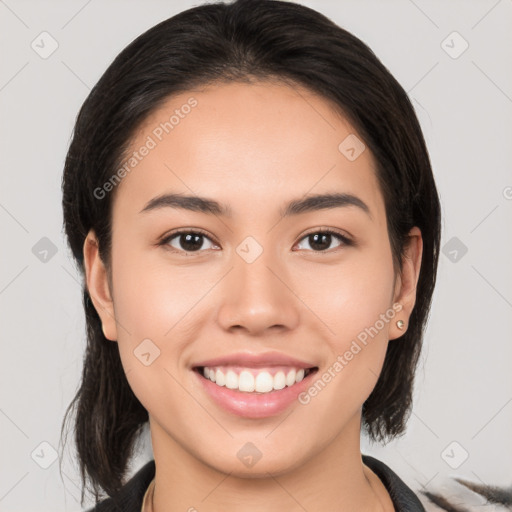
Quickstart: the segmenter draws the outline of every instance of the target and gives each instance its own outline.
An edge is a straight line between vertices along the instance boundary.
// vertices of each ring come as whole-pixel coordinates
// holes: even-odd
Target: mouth
[[[211,367],[201,366],[197,366],[192,368],[201,378],[210,382],[221,388],[223,387],[236,392],[253,395],[272,394],[286,388],[290,388],[303,381],[318,371],[318,367],[303,368],[287,366],[274,366],[263,368],[256,368],[236,366],[217,366]]]

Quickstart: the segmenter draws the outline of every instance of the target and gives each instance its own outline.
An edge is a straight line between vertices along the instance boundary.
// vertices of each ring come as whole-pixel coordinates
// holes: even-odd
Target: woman
[[[360,452],[361,427],[374,440],[386,441],[403,433],[411,410],[414,375],[436,278],[440,232],[440,207],[424,137],[406,92],[364,43],[314,10],[294,3],[266,0],[238,0],[231,4],[206,4],[186,10],[148,30],[121,52],[97,83],[79,113],[63,174],[64,224],[70,247],[84,277],[84,301],[88,338],[81,387],[67,410],[76,409],[75,438],[84,487],[89,479],[97,502],[102,491],[108,495],[94,510],[203,510],[311,510],[424,510],[416,494],[384,463]],[[128,483],[125,478],[137,438],[148,421],[154,456]]]

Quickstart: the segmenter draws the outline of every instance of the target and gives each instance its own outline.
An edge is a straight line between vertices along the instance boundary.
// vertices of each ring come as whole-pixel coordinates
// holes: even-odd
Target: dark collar
[[[86,512],[140,512],[142,505],[143,496],[155,474],[155,463],[152,459],[144,465],[122,488],[115,498],[108,498],[99,503],[93,508]],[[425,512],[425,509],[414,492],[385,464],[376,458],[366,455],[362,455],[362,460],[381,480],[389,493],[395,508],[395,512]]]
[[[106,499],[99,503],[95,506],[86,512],[140,512],[144,495],[151,481],[155,475],[155,461],[151,460],[138,470],[132,478],[124,485],[116,496]]]
[[[392,501],[395,508],[396,512],[406,511],[407,512],[425,512],[425,509],[416,494],[385,464],[381,461],[368,455],[362,455],[363,462],[380,478],[390,495]]]

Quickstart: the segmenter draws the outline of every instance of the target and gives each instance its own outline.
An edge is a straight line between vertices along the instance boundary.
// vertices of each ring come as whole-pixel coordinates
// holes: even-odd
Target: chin
[[[217,456],[211,460],[201,459],[204,463],[216,471],[238,478],[248,478],[253,479],[268,478],[270,474],[275,477],[283,475],[303,465],[303,460],[292,459],[292,460],[284,458],[281,453],[278,458],[274,457],[270,458],[262,454],[261,458],[252,460],[248,459],[245,462],[243,456],[239,457],[235,451],[234,456],[225,457]]]

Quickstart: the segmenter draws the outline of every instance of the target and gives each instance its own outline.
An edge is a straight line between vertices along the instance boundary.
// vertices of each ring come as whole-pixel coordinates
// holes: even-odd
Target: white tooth
[[[289,371],[286,377],[286,384],[287,386],[291,386],[295,383],[296,375],[296,371],[293,369]]]
[[[264,393],[265,392],[270,392],[273,388],[274,380],[271,375],[267,372],[262,372],[257,375],[255,382],[255,391]]]
[[[285,375],[283,371],[279,371],[275,374],[274,379],[273,388],[277,390],[283,389],[286,385],[286,379]]]
[[[230,389],[238,389],[239,384],[239,380],[238,376],[234,371],[230,370],[229,370],[226,375],[225,382],[226,387]]]
[[[240,391],[249,392],[250,392],[254,391],[255,383],[253,375],[248,371],[244,370],[240,373],[239,378],[239,386],[238,386]]]
[[[225,386],[230,389],[237,390],[244,392],[252,392],[267,393],[276,390],[282,389],[286,386],[291,386],[303,380],[305,375],[305,370],[300,368],[297,372],[295,369],[290,369],[286,375],[283,371],[278,371],[273,377],[269,372],[265,371],[258,372],[255,378],[251,370],[243,370],[239,375],[232,370],[228,370],[225,374],[221,369],[209,368],[205,367],[203,370],[203,375],[210,380],[220,386]]]
[[[216,383],[220,386],[224,386],[226,382],[225,376],[223,372],[221,370],[217,369],[215,373],[215,379]]]

